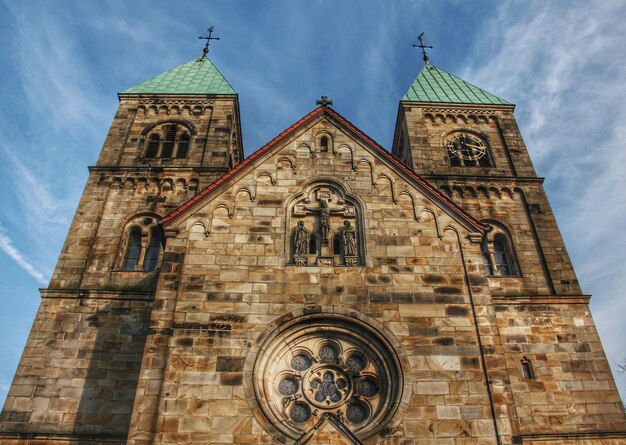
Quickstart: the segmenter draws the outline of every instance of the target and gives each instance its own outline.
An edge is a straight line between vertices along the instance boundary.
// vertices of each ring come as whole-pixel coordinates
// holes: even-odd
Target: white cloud
[[[575,265],[583,291],[594,294],[590,305],[611,365],[626,356],[626,325],[616,315],[626,311],[624,268],[626,261],[626,236],[620,227],[626,217],[626,175],[622,172],[626,161],[626,109],[622,106],[626,96],[626,53],[622,50],[626,35],[623,19],[626,14],[626,4],[619,2],[594,3],[592,9],[584,2],[508,3],[503,2],[491,24],[482,28],[489,31],[475,42],[473,53],[478,63],[466,70],[462,77],[493,93],[514,92],[518,97],[504,97],[517,103],[516,115],[538,173],[546,176],[546,187],[569,252]],[[496,55],[486,60],[478,59],[484,47],[500,41]],[[626,379],[616,375],[622,394],[626,396]]]
[[[30,262],[14,245],[7,231],[0,222],[0,250],[4,251],[16,264],[34,278],[40,285],[47,285],[46,275]]]

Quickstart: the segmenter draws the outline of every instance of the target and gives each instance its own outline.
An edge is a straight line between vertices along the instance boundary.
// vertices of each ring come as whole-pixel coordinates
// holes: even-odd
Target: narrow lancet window
[[[535,376],[532,364],[530,360],[525,357],[523,357],[521,361],[522,370],[524,378],[527,379],[535,379]]]
[[[309,239],[309,254],[316,255],[317,253],[317,237],[315,234],[311,234],[310,238]]]
[[[509,254],[506,240],[500,235],[496,235],[494,238],[494,252],[495,268],[499,275],[504,276],[509,276],[513,275],[513,272],[511,264],[511,258]]]
[[[322,153],[323,152],[327,152],[329,143],[328,142],[328,137],[326,136],[322,136],[320,140],[320,145]]]
[[[123,265],[121,270],[128,271],[132,271],[136,270],[138,265],[139,259],[141,252],[141,241],[142,233],[139,227],[134,226],[130,229],[126,253]]]
[[[143,266],[143,270],[148,272],[155,271],[161,249],[162,242],[161,233],[158,227],[153,227],[150,232],[150,242],[145,254],[144,259]]]

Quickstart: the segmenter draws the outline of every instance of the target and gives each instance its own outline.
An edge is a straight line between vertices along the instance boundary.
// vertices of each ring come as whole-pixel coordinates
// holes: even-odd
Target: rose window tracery
[[[402,380],[396,356],[381,337],[373,336],[369,333],[331,319],[332,323],[318,326],[318,321],[303,324],[280,336],[265,349],[255,365],[255,390],[262,401],[261,408],[273,425],[289,436],[296,438],[314,426],[326,412],[334,414],[349,428],[360,437],[368,437],[381,428],[397,407]]]

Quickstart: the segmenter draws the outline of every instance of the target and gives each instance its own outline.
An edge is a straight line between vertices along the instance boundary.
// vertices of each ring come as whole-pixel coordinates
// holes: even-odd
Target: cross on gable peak
[[[333,104],[333,101],[328,99],[326,95],[321,96],[321,99],[316,100],[316,104],[325,107]]]

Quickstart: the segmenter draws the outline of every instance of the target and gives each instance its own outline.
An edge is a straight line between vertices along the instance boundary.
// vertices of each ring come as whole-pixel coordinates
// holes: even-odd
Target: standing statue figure
[[[326,200],[319,200],[319,207],[308,206],[308,205],[304,207],[307,211],[315,213],[319,213],[320,223],[321,238],[322,242],[327,242],[328,238],[328,232],[330,228],[330,215],[334,213],[342,213],[346,210],[345,206],[330,208]]]
[[[307,255],[309,248],[309,239],[310,235],[308,231],[304,227],[304,221],[299,221],[297,226],[295,230],[294,241],[294,252],[296,256],[303,255]]]
[[[351,226],[350,222],[346,220],[344,223],[344,227],[342,233],[343,248],[343,252],[345,256],[358,256],[358,245],[356,232],[355,227]]]

